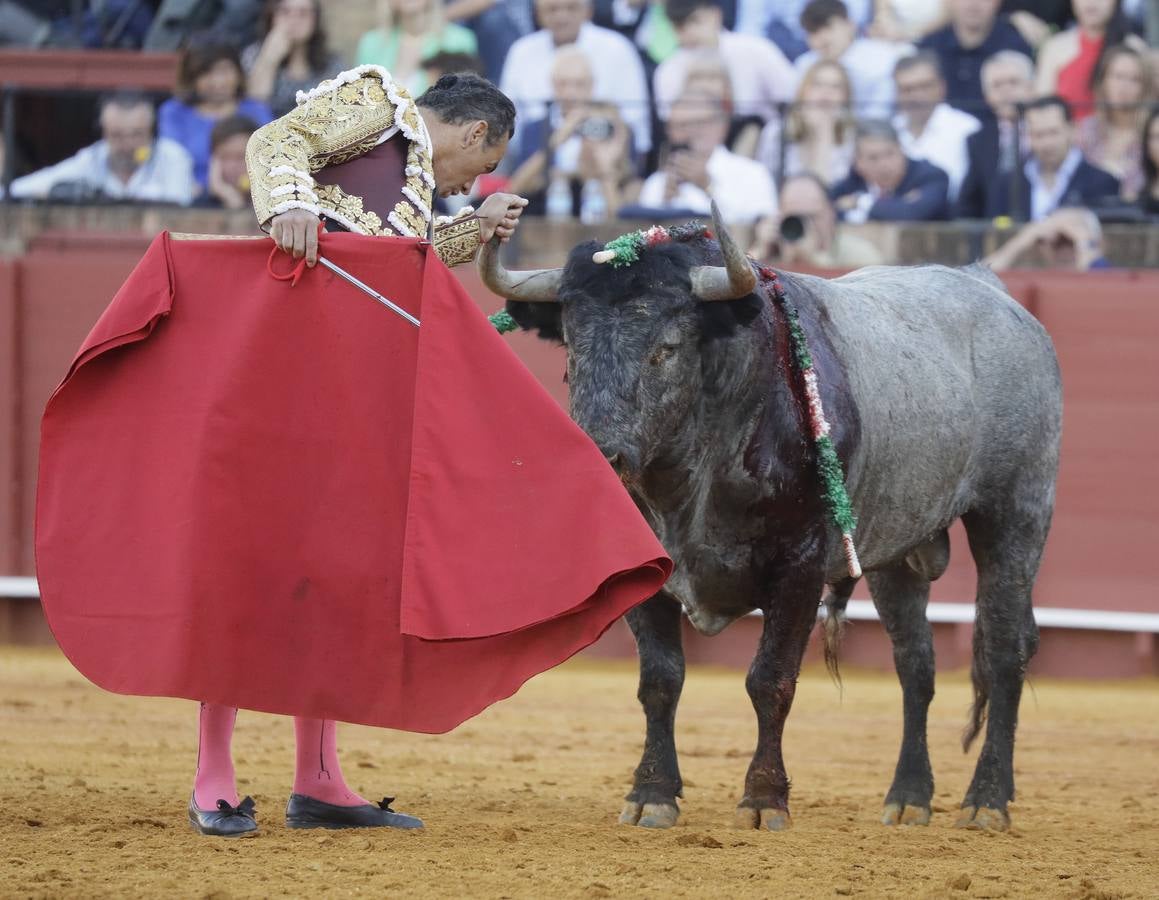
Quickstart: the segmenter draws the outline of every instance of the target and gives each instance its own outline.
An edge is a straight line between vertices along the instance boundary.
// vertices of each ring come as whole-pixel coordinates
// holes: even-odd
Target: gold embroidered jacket
[[[431,139],[415,103],[381,66],[363,65],[323,82],[311,91],[298,93],[296,109],[257,130],[248,143],[246,157],[254,209],[264,231],[273,217],[296,207],[327,217],[354,232],[363,234],[431,237],[436,252],[449,267],[473,259],[479,245],[479,223],[468,206],[455,217],[440,217],[431,227],[434,186]],[[362,198],[344,192],[336,184],[317,184],[312,175],[324,168],[356,159],[399,131],[408,140],[404,181],[399,199],[384,221],[378,213],[364,208]]]

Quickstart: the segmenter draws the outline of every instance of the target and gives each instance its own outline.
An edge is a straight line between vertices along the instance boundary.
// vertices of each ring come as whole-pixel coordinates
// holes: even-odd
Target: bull
[[[674,739],[675,714],[685,675],[680,614],[701,633],[712,636],[754,609],[763,613],[762,634],[745,683],[759,726],[734,824],[780,831],[791,824],[782,739],[802,660],[826,584],[830,623],[836,623],[855,585],[821,493],[799,374],[792,365],[785,312],[714,214],[716,241],[707,232],[647,249],[630,267],[599,265],[594,242],[577,246],[562,269],[508,271],[490,244],[479,255],[480,274],[522,328],[566,346],[571,414],[614,466],[676,565],[666,588],[627,615],[641,661],[638,696],[646,718],[645,748],[619,821],[646,827],[669,827],[677,822],[682,785]],[[1014,793],[1013,746],[1025,671],[1039,641],[1030,598],[1052,516],[1061,426],[1061,381],[1051,338],[987,268],[929,266],[866,268],[833,280],[776,271],[786,295],[799,311],[853,506],[859,518],[856,545],[872,599],[891,641],[903,698],[903,736],[893,781],[884,797],[883,824],[928,824],[934,783],[927,747],[927,712],[934,693],[934,649],[926,609],[931,585],[949,561],[948,527],[963,522],[978,578],[972,663],[973,707],[963,739],[964,752],[985,726],[984,742],[958,818],[959,826],[1005,830]]]

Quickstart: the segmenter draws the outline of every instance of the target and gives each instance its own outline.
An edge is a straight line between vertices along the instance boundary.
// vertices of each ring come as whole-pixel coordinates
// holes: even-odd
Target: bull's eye
[[[672,344],[665,344],[654,351],[649,360],[651,365],[658,365],[671,357],[678,349],[678,345]]]

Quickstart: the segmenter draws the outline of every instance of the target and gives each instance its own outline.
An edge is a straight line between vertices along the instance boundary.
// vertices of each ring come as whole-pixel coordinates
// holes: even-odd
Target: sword
[[[323,256],[318,256],[318,262],[339,276],[415,326],[420,327],[420,320],[385,297],[344,269]]]

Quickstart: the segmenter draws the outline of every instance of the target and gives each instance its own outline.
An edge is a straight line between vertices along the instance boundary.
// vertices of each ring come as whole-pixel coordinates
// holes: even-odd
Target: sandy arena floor
[[[681,823],[665,833],[615,825],[643,739],[633,665],[578,661],[540,677],[518,694],[447,736],[431,737],[345,726],[341,741],[348,779],[367,796],[398,795],[397,807],[426,818],[425,833],[287,831],[281,821],[292,765],[292,727],[286,719],[242,712],[234,748],[243,790],[256,798],[263,833],[244,842],[204,838],[191,833],[184,818],[195,754],[195,707],[189,702],[112,696],[90,685],[55,651],[0,650],[0,897],[316,897],[367,896],[519,898],[686,897],[972,897],[1151,898],[1159,895],[1159,683],[1037,683],[1024,699],[1016,763],[1020,793],[1010,834],[957,831],[951,825],[974,762],[957,748],[969,698],[964,677],[941,677],[931,716],[930,743],[937,784],[934,821],[928,828],[890,829],[876,824],[900,737],[900,694],[893,677],[847,673],[843,699],[820,670],[804,675],[786,735],[786,757],[794,780],[794,829],[778,834],[729,828],[754,738],[754,723],[740,672],[690,670],[677,728],[687,792]]]

